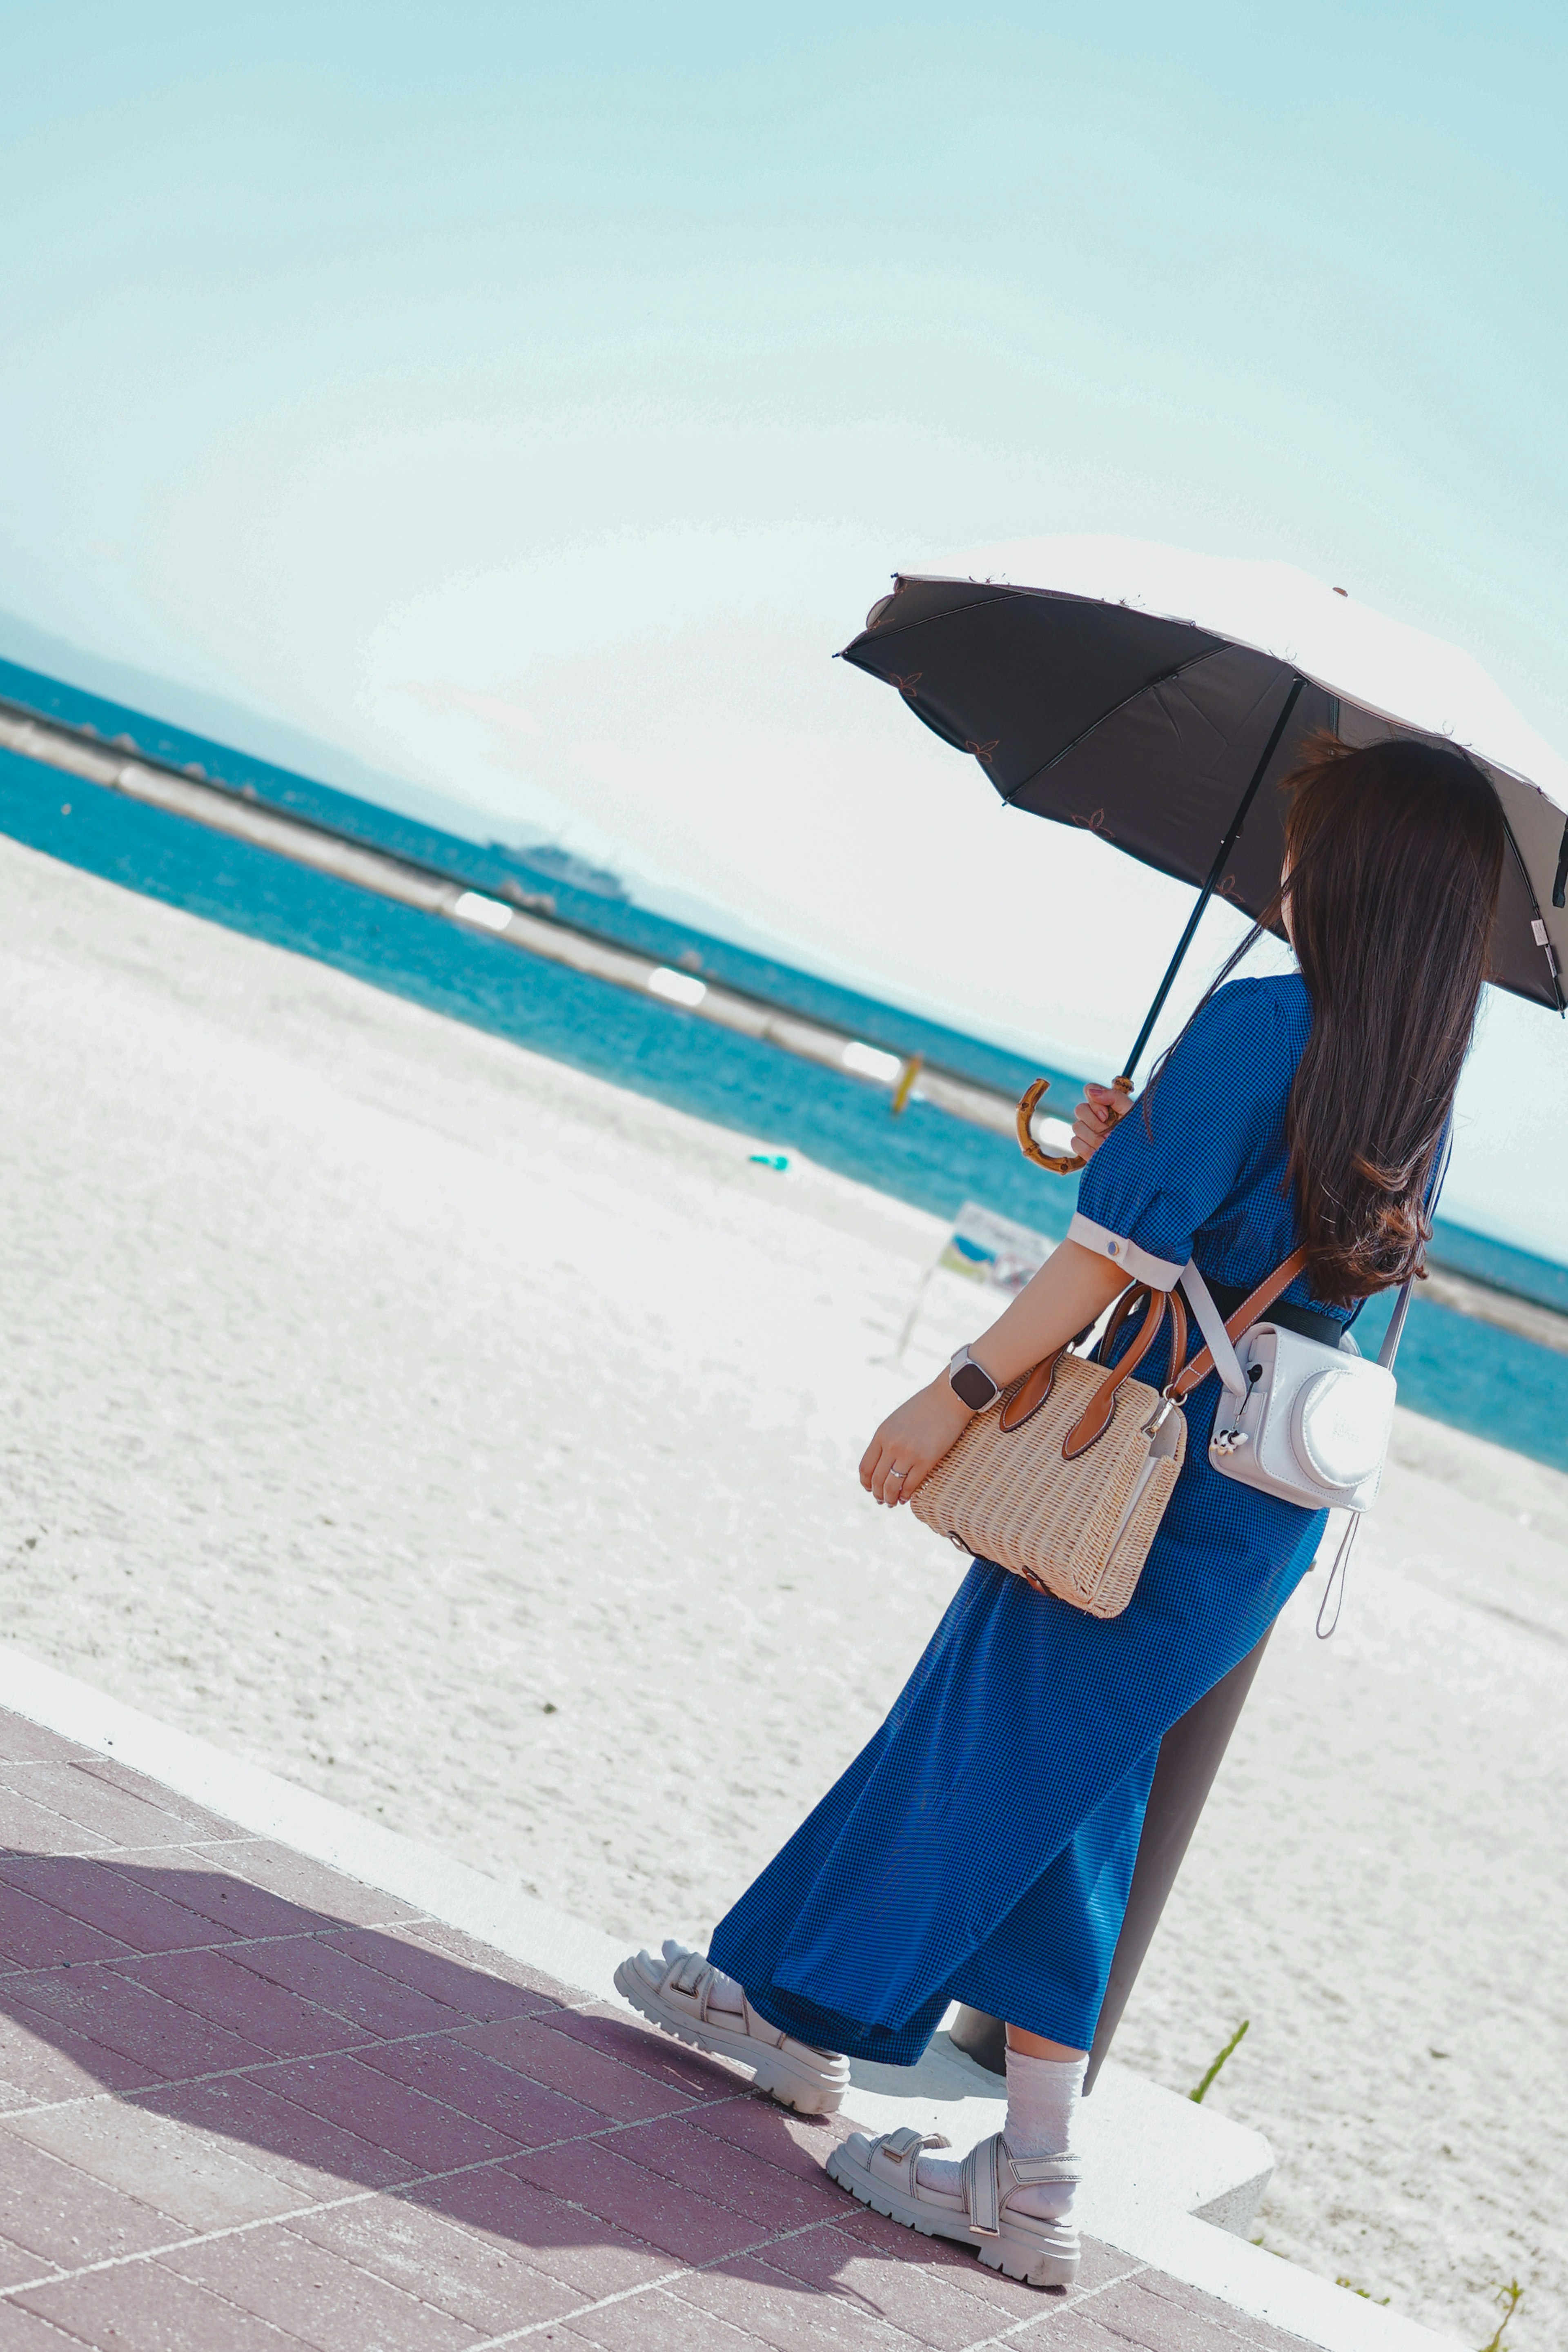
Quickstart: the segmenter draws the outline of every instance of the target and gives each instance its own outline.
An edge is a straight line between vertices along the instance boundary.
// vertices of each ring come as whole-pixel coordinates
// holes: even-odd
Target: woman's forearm
[[[1063,1242],[994,1324],[970,1346],[973,1359],[1004,1387],[1089,1326],[1125,1286],[1128,1277],[1105,1260],[1070,1242]],[[954,1393],[945,1367],[928,1385],[890,1414],[875,1433],[860,1463],[860,1481],[880,1505],[906,1501],[956,1442],[971,1417],[970,1408]]]
[[[1005,1386],[1093,1323],[1126,1286],[1129,1276],[1109,1261],[1070,1241],[1062,1242],[999,1318],[970,1348],[973,1359],[993,1380]]]

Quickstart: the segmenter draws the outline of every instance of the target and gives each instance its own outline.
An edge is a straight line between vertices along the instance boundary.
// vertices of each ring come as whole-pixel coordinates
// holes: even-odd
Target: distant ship
[[[599,867],[558,845],[544,843],[515,845],[493,842],[489,845],[492,855],[533,874],[545,877],[575,889],[605,899],[629,902],[631,894],[617,875]]]

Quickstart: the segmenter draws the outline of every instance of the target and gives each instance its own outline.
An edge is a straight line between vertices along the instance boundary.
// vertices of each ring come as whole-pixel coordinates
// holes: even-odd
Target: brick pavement
[[[1299,2341],[1094,2243],[1075,2291],[1043,2294],[998,2277],[965,2252],[898,2230],[837,2190],[821,2166],[841,2126],[796,2118],[745,2090],[743,2077],[341,1874],[238,1830],[135,1773],[16,1717],[0,1719],[0,2352],[474,2352],[526,2342],[617,2352],[969,2352],[1001,2344],[1060,2352],[1299,2352]]]

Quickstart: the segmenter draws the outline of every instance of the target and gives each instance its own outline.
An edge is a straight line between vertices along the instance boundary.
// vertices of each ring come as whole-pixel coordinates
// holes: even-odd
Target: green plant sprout
[[[1219,2074],[1248,2031],[1249,2020],[1243,2019],[1229,2040],[1213,2061],[1198,2085],[1189,2092],[1188,2096],[1193,2102],[1201,2104]]]
[[[1335,2282],[1336,2285],[1351,2292],[1363,2299],[1386,2306],[1391,2301],[1391,2297],[1387,2295],[1378,2298],[1372,2295],[1369,2290],[1355,2284],[1347,2275],[1338,2275]]]
[[[1516,2278],[1505,2284],[1498,2284],[1494,2300],[1503,2315],[1493,2336],[1480,2352],[1503,2352],[1503,2336],[1522,2298],[1523,2290]]]

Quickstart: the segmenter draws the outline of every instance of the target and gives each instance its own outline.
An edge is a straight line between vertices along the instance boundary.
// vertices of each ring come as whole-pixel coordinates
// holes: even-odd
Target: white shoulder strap
[[[1398,1349],[1408,1312],[1413,1288],[1413,1276],[1401,1286],[1377,1360],[1382,1367],[1392,1370]],[[1453,1147],[1453,1126],[1451,1118],[1435,1178],[1427,1196],[1431,1208],[1435,1211],[1447,1175]]]
[[[1247,1383],[1216,1304],[1194,1260],[1189,1259],[1179,1278],[1225,1389],[1239,1400],[1247,1394]]]

